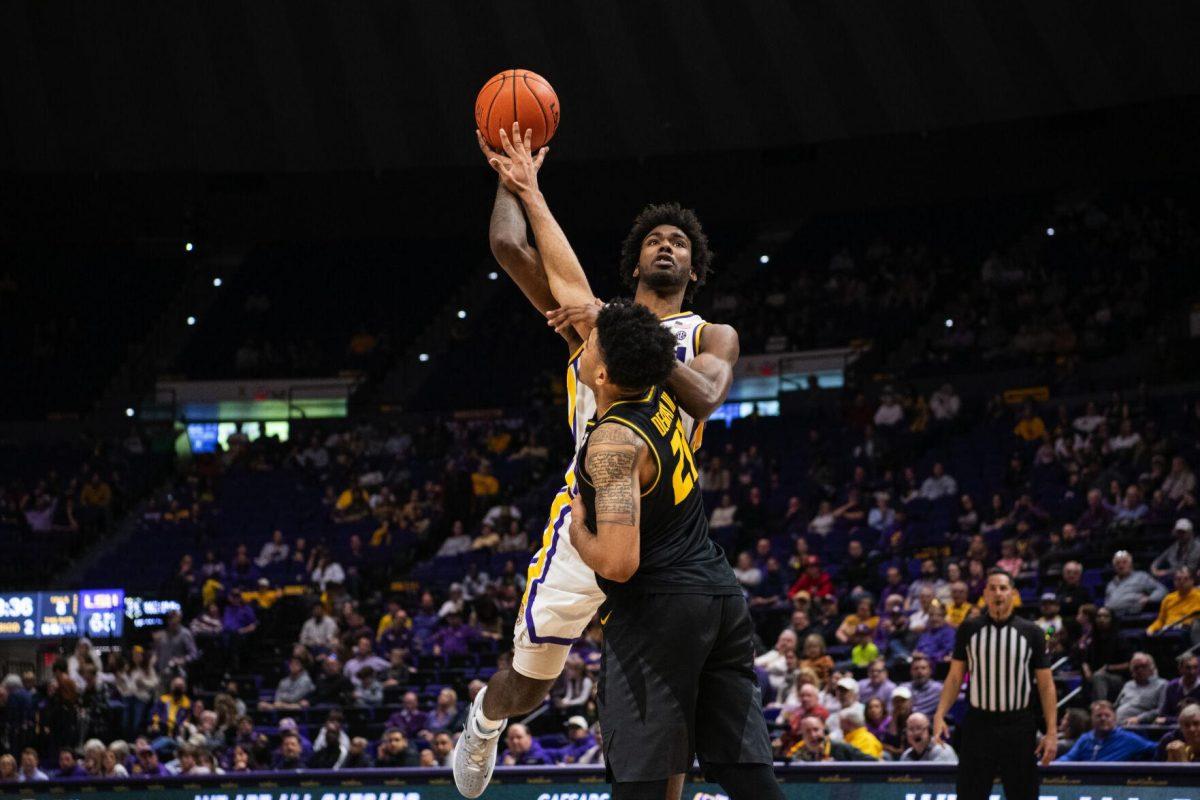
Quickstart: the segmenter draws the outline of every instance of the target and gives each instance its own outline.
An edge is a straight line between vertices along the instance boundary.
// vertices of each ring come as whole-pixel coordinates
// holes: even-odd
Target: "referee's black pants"
[[[961,731],[957,785],[957,800],[987,800],[992,793],[994,780],[998,776],[1002,782],[1006,800],[1037,800],[1039,793],[1039,775],[1035,753],[1037,737],[1037,720],[1032,710],[1013,712],[989,712],[970,708]]]

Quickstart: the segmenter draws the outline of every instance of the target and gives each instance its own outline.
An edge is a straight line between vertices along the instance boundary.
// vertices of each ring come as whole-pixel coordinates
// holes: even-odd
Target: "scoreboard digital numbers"
[[[0,595],[0,639],[31,639],[87,636],[93,638],[115,638],[123,635],[124,610],[124,591],[119,589],[58,591]]]

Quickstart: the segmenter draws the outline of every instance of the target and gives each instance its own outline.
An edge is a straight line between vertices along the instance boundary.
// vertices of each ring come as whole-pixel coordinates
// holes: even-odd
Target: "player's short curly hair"
[[[692,268],[697,277],[697,281],[689,283],[684,296],[685,302],[690,302],[696,288],[704,284],[711,271],[712,254],[707,237],[698,218],[693,210],[684,208],[677,202],[647,205],[635,219],[631,230],[623,242],[619,266],[621,281],[632,291],[636,290],[638,280],[633,273],[638,265],[642,244],[649,232],[659,225],[674,225],[684,232],[691,244]]]
[[[676,363],[674,338],[652,311],[646,307],[624,299],[618,299],[608,303],[600,310],[596,323],[597,339],[604,364],[612,381],[623,389],[638,390],[665,383]]]

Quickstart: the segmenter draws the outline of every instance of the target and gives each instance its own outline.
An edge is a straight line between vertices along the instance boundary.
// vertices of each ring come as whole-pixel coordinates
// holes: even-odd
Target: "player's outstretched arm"
[[[489,226],[489,243],[493,256],[535,308],[544,315],[557,307],[549,286],[538,250],[529,242],[526,219],[520,202],[504,185],[503,181],[499,181]],[[478,145],[487,160],[508,158],[492,151],[477,129],[476,136]],[[572,350],[582,342],[572,330],[559,330]],[[534,168],[539,169],[549,149],[544,147],[533,159]]]
[[[522,138],[515,122],[512,138],[501,128],[500,135],[507,159],[492,159],[488,162],[497,170],[505,186],[521,200],[534,233],[549,286],[556,303],[561,306],[590,304],[595,300],[582,267],[561,228],[551,213],[537,182],[537,172],[528,144],[529,133]],[[584,323],[573,326],[580,337],[586,337],[591,329]]]
[[[574,498],[572,507],[571,541],[586,565],[602,577],[617,582],[626,582],[635,574],[640,563],[640,526],[641,466],[648,451],[644,440],[625,426],[612,422],[597,426],[588,437],[586,468],[595,488],[595,535],[586,528],[586,511],[580,497]]]
[[[678,363],[667,380],[667,387],[675,396],[679,404],[689,415],[698,420],[705,420],[725,402],[733,382],[733,368],[741,354],[738,334],[732,326],[709,324],[702,329],[699,353],[687,364]]]

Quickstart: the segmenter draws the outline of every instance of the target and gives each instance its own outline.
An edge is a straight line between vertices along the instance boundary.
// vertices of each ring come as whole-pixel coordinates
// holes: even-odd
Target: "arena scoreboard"
[[[73,591],[52,591],[0,594],[0,639],[40,639],[83,636],[100,639],[122,637],[124,630],[125,604],[124,589],[100,589]]]

